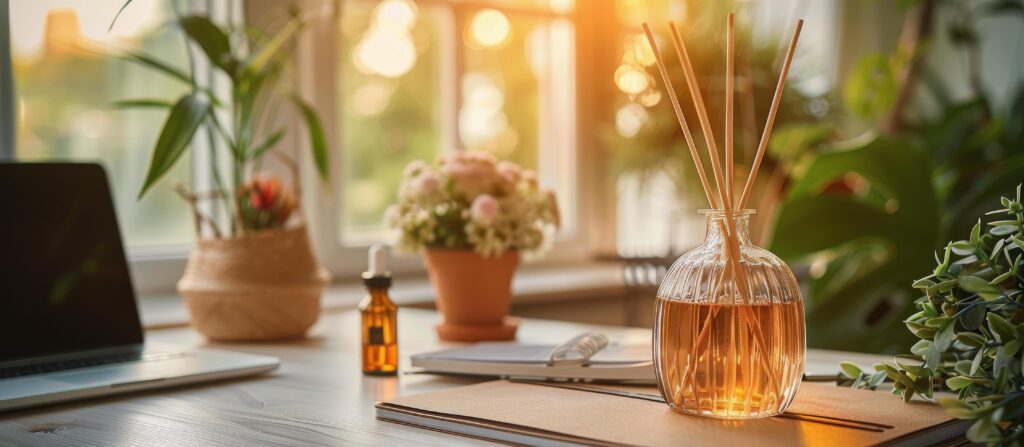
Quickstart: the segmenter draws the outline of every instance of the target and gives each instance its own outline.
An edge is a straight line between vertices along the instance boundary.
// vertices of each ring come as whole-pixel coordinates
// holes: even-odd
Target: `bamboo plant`
[[[272,37],[255,28],[221,27],[202,15],[178,16],[174,22],[182,31],[186,42],[199,48],[212,69],[223,73],[229,81],[229,97],[221,97],[225,93],[200,84],[191,51],[189,69],[178,68],[155,56],[139,52],[126,52],[118,56],[184,83],[190,90],[174,100],[145,98],[121,100],[115,104],[120,107],[164,107],[168,112],[153,149],[145,179],[139,193],[140,200],[166,174],[187,151],[202,126],[210,148],[229,151],[231,163],[230,177],[224,178],[215,165],[211,168],[216,190],[194,194],[180,186],[177,191],[191,204],[198,235],[204,224],[217,236],[242,234],[247,231],[284,227],[297,204],[295,188],[284,190],[277,179],[263,177],[257,174],[263,160],[281,141],[288,127],[266,129],[275,122],[277,110],[290,104],[305,121],[313,160],[320,178],[326,180],[328,173],[328,156],[323,128],[314,109],[296,95],[287,77],[289,43],[303,28],[305,20],[293,11],[282,27]],[[228,216],[227,231],[221,231],[215,217],[203,215],[195,205],[199,200],[218,200]]]

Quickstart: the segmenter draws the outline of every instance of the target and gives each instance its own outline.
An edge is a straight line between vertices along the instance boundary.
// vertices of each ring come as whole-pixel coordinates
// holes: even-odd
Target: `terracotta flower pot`
[[[519,320],[509,317],[511,281],[519,262],[519,252],[507,252],[498,257],[486,258],[471,250],[428,249],[425,256],[425,264],[436,295],[437,306],[443,317],[443,322],[435,327],[441,340],[460,341],[508,340],[514,339]]]
[[[178,291],[184,298],[192,318],[192,326],[211,339],[234,341],[271,340],[303,336],[308,328],[315,323],[319,315],[321,293],[331,277],[319,263],[311,248],[305,226],[282,230],[265,230],[230,239],[197,240],[188,262],[185,273],[178,285]]]

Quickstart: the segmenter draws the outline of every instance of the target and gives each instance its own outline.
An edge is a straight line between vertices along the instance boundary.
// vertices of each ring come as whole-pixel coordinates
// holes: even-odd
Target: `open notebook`
[[[560,345],[543,345],[508,343],[480,343],[467,347],[413,355],[412,366],[425,373],[457,374],[500,378],[551,379],[654,384],[656,379],[653,365],[651,344],[619,345],[611,342],[601,333],[588,332],[580,335]],[[804,380],[817,381],[834,381],[840,372],[839,361],[851,360],[864,365],[869,365],[881,361],[891,360],[892,357],[809,349],[806,354]]]
[[[924,402],[905,403],[888,393],[849,389],[826,384],[803,383],[794,402],[784,415],[771,418],[735,421],[706,418],[678,414],[667,408],[655,386],[612,386],[588,384],[493,381],[447,390],[402,397],[377,404],[377,417],[383,420],[459,435],[514,444],[544,446],[592,445],[609,446],[634,445],[792,446],[799,445],[827,445],[831,447],[874,445],[959,445],[971,421],[953,419],[939,406]]]
[[[655,378],[650,345],[614,345],[602,334],[590,332],[580,335],[560,345],[531,345],[511,343],[480,343],[470,347],[453,349],[412,356],[412,367],[422,368],[422,372],[532,379],[572,379],[592,381],[612,381],[654,383]]]

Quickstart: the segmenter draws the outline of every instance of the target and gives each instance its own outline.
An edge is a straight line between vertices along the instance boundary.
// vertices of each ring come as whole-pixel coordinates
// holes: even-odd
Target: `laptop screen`
[[[0,362],[18,359],[141,343],[143,339],[130,278],[106,176],[98,164],[36,164],[0,163],[0,310]]]

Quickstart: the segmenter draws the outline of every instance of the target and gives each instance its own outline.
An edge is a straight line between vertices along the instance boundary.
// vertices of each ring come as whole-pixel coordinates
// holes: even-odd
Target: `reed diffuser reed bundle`
[[[725,264],[709,287],[679,287],[673,283],[691,281],[691,277],[707,277],[704,272],[667,276],[659,295],[665,290],[706,295],[691,300],[682,311],[659,307],[655,346],[660,350],[659,383],[669,405],[684,412],[721,417],[761,417],[781,412],[795,393],[795,385],[790,384],[794,369],[790,358],[780,358],[775,333],[780,330],[779,314],[757,305],[766,303],[795,304],[799,309],[799,367],[802,371],[803,353],[802,301],[790,270],[769,253],[761,257],[776,270],[758,270],[757,286],[753,284],[743,256],[749,249],[744,241],[746,216],[753,212],[744,209],[769,140],[803,22],[798,21],[788,48],[762,136],[751,168],[740,196],[734,195],[733,128],[734,49],[734,15],[729,13],[727,23],[726,98],[724,139],[725,165],[723,169],[703,98],[685,45],[674,23],[669,23],[673,46],[680,61],[706,144],[717,195],[712,188],[656,41],[648,24],[643,24],[644,30],[712,212],[722,216],[714,227],[721,231],[721,250]],[[677,328],[673,320],[692,322],[692,330]],[[712,363],[711,356],[728,359],[720,365]],[[766,272],[781,278],[765,281]],[[676,264],[686,264],[684,255]],[[707,359],[705,364],[695,364],[699,359]],[[784,373],[780,380],[772,372]],[[673,265],[673,270],[689,268]],[[787,296],[778,301],[773,295]],[[738,229],[738,219],[744,226]]]

